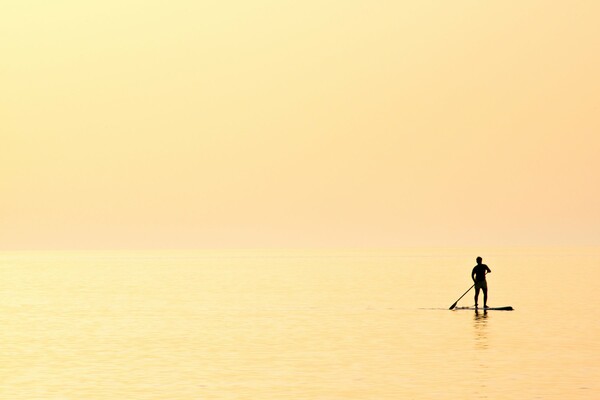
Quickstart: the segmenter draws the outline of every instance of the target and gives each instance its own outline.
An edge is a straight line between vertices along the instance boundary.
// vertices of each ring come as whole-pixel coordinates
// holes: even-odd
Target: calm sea
[[[600,249],[458,249],[454,248],[381,251],[268,251],[107,253],[0,253],[0,399],[12,400],[59,399],[267,399],[591,399],[600,397]],[[516,311],[448,311],[448,307],[471,285],[470,272],[480,254],[493,272],[488,278],[490,306],[513,306]],[[471,291],[458,306],[473,305]]]

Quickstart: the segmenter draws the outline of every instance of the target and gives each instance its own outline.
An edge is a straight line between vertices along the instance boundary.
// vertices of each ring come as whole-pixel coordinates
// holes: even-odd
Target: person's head
[[[477,257],[476,260],[478,264],[481,264],[482,262],[482,257]]]

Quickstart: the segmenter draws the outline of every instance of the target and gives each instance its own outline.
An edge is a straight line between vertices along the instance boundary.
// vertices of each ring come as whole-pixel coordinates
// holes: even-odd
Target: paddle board
[[[465,307],[457,307],[453,309],[456,310],[468,310],[487,311],[492,311],[496,310],[501,311],[510,311],[514,310],[512,306],[505,306],[503,307],[493,307],[485,308]]]

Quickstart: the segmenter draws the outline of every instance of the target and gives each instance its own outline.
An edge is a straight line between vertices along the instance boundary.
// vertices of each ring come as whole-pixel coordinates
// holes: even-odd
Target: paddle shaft
[[[461,299],[475,286],[475,282],[471,287],[460,296],[455,303],[451,305],[449,309],[451,310],[455,308],[458,302]]]

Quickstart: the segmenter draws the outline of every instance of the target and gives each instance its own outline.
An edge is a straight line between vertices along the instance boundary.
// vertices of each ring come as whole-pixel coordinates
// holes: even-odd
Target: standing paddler
[[[477,265],[473,268],[471,276],[474,282],[475,292],[474,298],[475,302],[475,308],[479,307],[478,306],[478,299],[480,288],[483,292],[484,308],[488,308],[487,303],[487,289],[486,274],[491,272],[488,266],[482,263],[482,257],[476,257]]]

